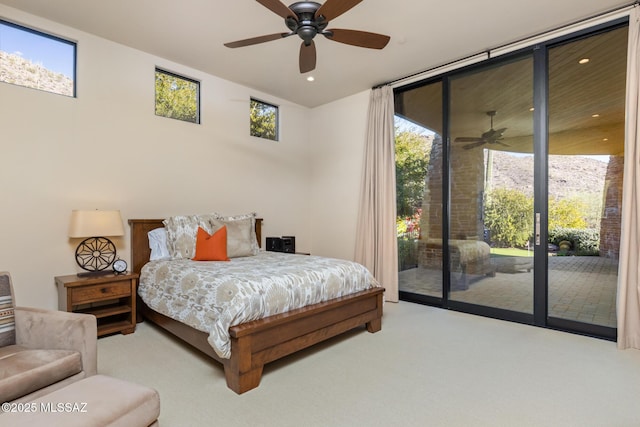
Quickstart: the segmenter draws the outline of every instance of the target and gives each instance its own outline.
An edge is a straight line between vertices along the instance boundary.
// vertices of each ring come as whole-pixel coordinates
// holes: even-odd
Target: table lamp
[[[72,238],[85,238],[77,247],[75,255],[77,264],[87,272],[77,273],[79,277],[98,275],[111,273],[111,271],[104,272],[113,262],[116,256],[116,248],[112,241],[103,236],[124,236],[123,222],[119,210],[72,210],[68,236]]]

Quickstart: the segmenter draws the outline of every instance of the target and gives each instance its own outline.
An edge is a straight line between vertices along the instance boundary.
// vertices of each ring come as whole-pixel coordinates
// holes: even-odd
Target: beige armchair
[[[33,308],[15,307],[13,299],[13,288],[9,272],[0,272],[0,402],[21,402],[30,401],[79,380],[97,374],[97,327],[96,318],[91,315]]]

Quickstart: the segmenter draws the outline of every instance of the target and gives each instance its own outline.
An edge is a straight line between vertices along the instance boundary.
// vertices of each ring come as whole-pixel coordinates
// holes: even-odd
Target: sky
[[[394,115],[394,123],[398,128],[399,132],[408,131],[417,133],[425,136],[434,134],[434,132],[419,125],[413,122],[407,120],[397,115]]]
[[[0,50],[12,54],[16,54],[35,63],[41,64],[44,68],[57,73],[61,73],[73,80],[74,74],[74,45],[54,39],[36,34],[30,31],[20,29],[0,21]]]

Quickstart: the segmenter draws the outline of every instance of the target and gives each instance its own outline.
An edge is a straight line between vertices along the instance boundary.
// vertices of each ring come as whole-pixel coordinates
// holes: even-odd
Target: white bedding
[[[254,256],[234,258],[230,261],[193,261],[186,259],[150,261],[142,268],[138,292],[144,302],[156,311],[201,331],[209,333],[208,341],[221,358],[229,358],[231,349],[228,330],[232,326],[310,305],[371,288],[380,286],[365,267],[355,262],[322,257],[271,252],[261,252]]]

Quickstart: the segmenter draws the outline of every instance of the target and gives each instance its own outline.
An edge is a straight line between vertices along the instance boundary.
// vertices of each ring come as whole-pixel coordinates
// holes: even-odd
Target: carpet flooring
[[[361,328],[266,366],[260,387],[239,396],[226,387],[221,365],[206,358],[147,322],[139,324],[134,334],[102,337],[98,342],[98,372],[153,387],[158,390],[161,398],[160,425],[164,427],[219,426],[525,426],[640,426],[640,350],[618,350],[613,342],[408,303],[386,303],[382,331],[372,334]]]

